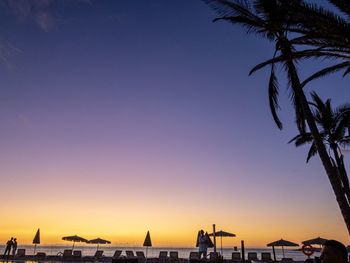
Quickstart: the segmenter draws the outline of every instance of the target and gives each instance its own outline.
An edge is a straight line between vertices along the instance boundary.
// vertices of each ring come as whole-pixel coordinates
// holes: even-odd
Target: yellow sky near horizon
[[[237,206],[230,211],[226,211],[219,207],[214,207],[210,210],[198,209],[194,204],[188,204],[184,207],[162,207],[154,204],[144,207],[135,203],[130,207],[125,204],[120,204],[111,209],[111,203],[98,206],[74,200],[71,204],[53,203],[49,206],[44,202],[31,206],[27,203],[13,207],[7,207],[7,213],[3,215],[0,227],[0,242],[4,244],[9,237],[14,236],[18,238],[19,244],[30,244],[38,227],[41,231],[41,244],[65,244],[69,246],[69,242],[63,241],[62,237],[76,234],[88,239],[99,237],[112,241],[112,245],[124,245],[141,246],[148,230],[150,230],[153,246],[194,247],[197,231],[201,229],[212,232],[212,222],[216,223],[217,229],[234,233],[238,236],[234,238],[224,238],[223,244],[227,247],[240,246],[240,241],[244,240],[247,247],[263,247],[270,242],[282,238],[298,243],[303,240],[321,236],[327,238],[339,240],[348,245],[349,243],[345,225],[339,215],[335,217],[325,217],[321,214],[315,215],[315,221],[305,221],[303,217],[291,217],[290,211],[284,211],[279,208],[261,209],[257,208],[253,210]],[[326,227],[332,225],[332,230]]]

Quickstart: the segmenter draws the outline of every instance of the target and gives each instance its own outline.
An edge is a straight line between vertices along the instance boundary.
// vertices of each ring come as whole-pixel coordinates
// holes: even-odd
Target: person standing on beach
[[[18,239],[14,238],[12,248],[12,255],[15,256],[17,248],[17,240]]]
[[[320,257],[321,263],[347,263],[348,261],[348,255],[346,247],[340,242],[335,240],[327,240],[323,245],[323,246]]]
[[[200,230],[200,233],[198,238],[199,248],[199,258],[201,258],[202,253],[203,255],[204,260],[207,256],[208,241],[206,235],[205,235],[203,230]]]
[[[11,237],[11,239],[7,241],[5,250],[4,255],[4,259],[6,256],[7,254],[7,258],[9,257],[11,249],[13,245],[13,237]]]

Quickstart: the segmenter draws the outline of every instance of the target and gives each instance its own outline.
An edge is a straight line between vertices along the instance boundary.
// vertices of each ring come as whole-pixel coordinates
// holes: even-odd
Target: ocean
[[[148,257],[158,257],[160,251],[178,251],[180,258],[188,258],[191,251],[198,251],[198,248],[192,247],[183,248],[175,247],[152,247],[148,249]],[[144,247],[128,246],[130,247],[122,246],[107,246],[101,245],[99,249],[104,251],[104,256],[113,256],[114,252],[118,249],[123,251],[122,255],[125,255],[125,250],[142,251],[146,254],[146,248]],[[44,252],[48,255],[56,255],[60,252],[62,252],[66,249],[71,249],[73,246],[53,245],[38,245],[36,251],[37,252]],[[287,248],[285,251],[285,257],[292,258],[296,261],[303,261],[307,258],[302,252]],[[81,246],[77,244],[74,249],[82,251],[83,256],[87,256],[94,255],[97,249],[97,246],[85,245]],[[246,259],[248,252],[257,252],[259,260],[261,257],[261,252],[270,252],[273,258],[272,249],[270,248],[245,248]],[[235,251],[231,248],[223,248],[222,253],[225,259],[230,259],[232,254]],[[22,248],[26,249],[26,254],[34,254],[34,245],[19,245],[18,248]],[[276,248],[276,256],[277,260],[281,259],[283,256],[281,249]],[[316,252],[312,257],[316,256],[320,256],[320,252]],[[3,253],[5,246],[2,246],[0,253]],[[209,249],[208,253],[214,250],[213,249]],[[221,251],[219,247],[218,252]]]

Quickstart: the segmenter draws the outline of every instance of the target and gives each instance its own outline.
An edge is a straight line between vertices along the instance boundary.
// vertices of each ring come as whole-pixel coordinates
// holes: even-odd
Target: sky
[[[306,165],[307,148],[297,148],[287,142],[297,134],[282,68],[278,71],[281,78],[281,117],[285,128],[279,132],[273,121],[269,110],[267,92],[268,69],[248,77],[249,70],[256,64],[272,56],[273,44],[246,33],[243,29],[223,22],[211,23],[216,14],[200,0],[103,0],[0,0],[0,131],[0,174],[2,219],[0,223],[0,242],[4,243],[10,236],[16,236],[21,244],[31,243],[37,229],[41,230],[42,244],[65,244],[61,237],[75,234],[88,238],[100,237],[111,240],[113,244],[141,245],[149,229],[154,246],[194,246],[197,232],[201,228],[211,233],[213,223],[219,229],[235,233],[238,237],[225,240],[225,246],[238,246],[243,239],[248,247],[264,246],[272,241],[282,238],[297,242],[318,236],[337,239],[349,245],[348,234],[327,177],[317,156]],[[331,98],[335,106],[348,101],[347,79],[336,75],[311,83],[306,92],[316,90],[323,99]],[[304,78],[321,65],[317,60],[298,65],[300,74]],[[345,152],[346,163],[350,156]]]

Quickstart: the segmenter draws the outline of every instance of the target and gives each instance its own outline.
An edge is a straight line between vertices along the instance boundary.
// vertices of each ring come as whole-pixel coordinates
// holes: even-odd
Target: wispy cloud
[[[22,53],[22,50],[21,50],[8,41],[7,40],[3,41],[0,40],[0,63],[4,65],[9,69],[13,69],[14,67],[13,61],[13,57],[20,53]]]
[[[43,30],[43,31],[48,32],[53,29],[56,25],[57,18],[53,14],[52,9],[54,4],[60,4],[67,7],[73,4],[92,4],[92,0],[64,0],[60,1],[48,0],[0,0],[0,7],[5,9],[11,14],[15,16],[18,21],[22,22],[26,22],[30,21],[34,22],[37,26]]]
[[[37,13],[35,17],[35,21],[40,28],[46,32],[50,31],[54,26],[55,25],[55,21],[53,17],[47,12],[39,12],[41,13]]]

